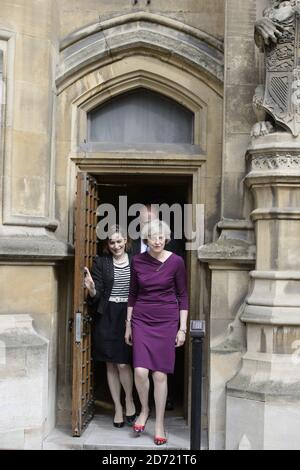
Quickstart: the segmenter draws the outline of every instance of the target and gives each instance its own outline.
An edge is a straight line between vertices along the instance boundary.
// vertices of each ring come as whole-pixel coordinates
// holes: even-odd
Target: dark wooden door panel
[[[80,172],[77,175],[77,186],[75,216],[75,235],[74,296],[73,343],[73,379],[72,402],[72,430],[74,436],[80,436],[92,418],[94,413],[93,386],[93,377],[91,323],[91,318],[86,301],[87,290],[84,287],[84,267],[86,266],[91,269],[94,256],[97,254],[97,246],[96,227],[97,221],[96,210],[99,203],[98,199],[97,182],[92,176],[86,173]]]

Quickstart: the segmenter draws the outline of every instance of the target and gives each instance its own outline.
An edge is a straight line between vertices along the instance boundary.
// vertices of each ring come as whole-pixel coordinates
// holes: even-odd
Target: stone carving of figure
[[[254,108],[258,121],[252,129],[252,136],[257,137],[274,131],[276,127],[290,132],[295,136],[300,135],[300,19],[300,0],[273,0],[272,6],[264,11],[263,18],[257,21],[255,25],[255,42],[257,46],[265,55],[266,78],[264,86],[257,87],[253,101]]]

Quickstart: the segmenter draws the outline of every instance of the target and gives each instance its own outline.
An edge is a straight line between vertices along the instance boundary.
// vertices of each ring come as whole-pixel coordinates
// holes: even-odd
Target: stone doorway
[[[168,204],[170,207],[174,204],[178,204],[182,207],[189,202],[189,179],[183,178],[172,178],[168,177],[166,182],[163,184],[161,179],[156,176],[130,175],[124,176],[107,175],[104,177],[99,176],[97,179],[99,185],[98,190],[100,202],[113,204],[117,209],[119,204],[119,197],[126,198],[128,207],[136,203]],[[185,404],[187,393],[187,376],[185,359],[186,353],[185,348],[182,348],[176,352],[176,367],[174,376],[169,378],[169,407],[173,408],[172,413],[173,416],[186,417],[187,410]],[[109,391],[106,382],[106,373],[105,364],[95,364],[94,390],[95,396],[96,414],[101,414],[112,407]],[[185,245],[184,241],[178,241],[176,247],[177,253],[185,259],[186,265],[189,261],[189,253],[185,251]],[[101,253],[101,242],[99,249]]]
[[[128,200],[128,207],[133,203],[151,201],[155,203],[165,203],[170,205],[177,203],[182,205],[192,202],[193,187],[194,181],[193,175],[147,174],[129,173],[124,175],[116,174],[97,174],[93,173],[92,178],[97,186],[98,200],[102,203],[111,203],[117,207],[119,196],[126,196]],[[175,408],[167,413],[167,423],[175,440],[171,440],[170,445],[175,445],[178,436],[184,436],[183,448],[187,448],[187,443],[189,439],[189,431],[186,423],[189,415],[189,378],[190,374],[189,341],[187,341],[185,348],[177,352],[175,376],[169,383],[170,395]],[[84,443],[91,425],[93,429],[101,429],[106,436],[109,422],[111,425],[112,404],[106,382],[106,375],[105,364],[94,367],[94,374],[95,408],[96,416],[86,431],[82,435],[80,442]],[[197,254],[192,252],[183,253],[185,258],[188,274],[190,292],[198,279],[192,274],[192,256]],[[196,307],[191,298],[190,318],[198,318],[198,313]],[[123,437],[128,445],[132,445],[131,435],[123,431]],[[152,443],[148,440],[148,446]]]

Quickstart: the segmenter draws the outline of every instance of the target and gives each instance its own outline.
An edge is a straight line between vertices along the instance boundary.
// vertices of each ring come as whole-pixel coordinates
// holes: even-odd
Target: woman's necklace
[[[164,258],[165,252],[164,251],[159,255],[162,255],[160,259],[159,257],[151,255],[153,258],[159,261],[164,262],[160,260],[162,259],[161,258]],[[163,256],[162,254],[163,252]]]
[[[164,257],[163,256],[163,260],[162,260],[158,258],[154,258],[161,262],[161,265],[154,271],[159,271],[164,265],[164,264],[167,260],[169,258],[164,259],[166,257]]]

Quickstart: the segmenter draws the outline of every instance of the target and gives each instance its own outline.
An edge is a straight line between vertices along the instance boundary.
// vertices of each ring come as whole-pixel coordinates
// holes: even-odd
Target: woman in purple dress
[[[164,417],[167,394],[167,374],[174,374],[175,356],[175,347],[182,346],[185,342],[188,311],[188,301],[185,265],[183,259],[175,254],[164,249],[165,245],[170,238],[170,228],[163,222],[155,219],[144,226],[142,232],[142,238],[148,246],[148,251],[133,257],[131,268],[131,278],[128,302],[125,341],[133,346],[133,364],[135,371],[135,382],[141,403],[141,412],[133,428],[136,434],[140,435],[144,430],[149,414],[148,400],[149,386],[149,371],[152,371],[154,384],[154,394],[156,413],[155,436],[154,441],[158,446],[167,442],[164,426]]]

